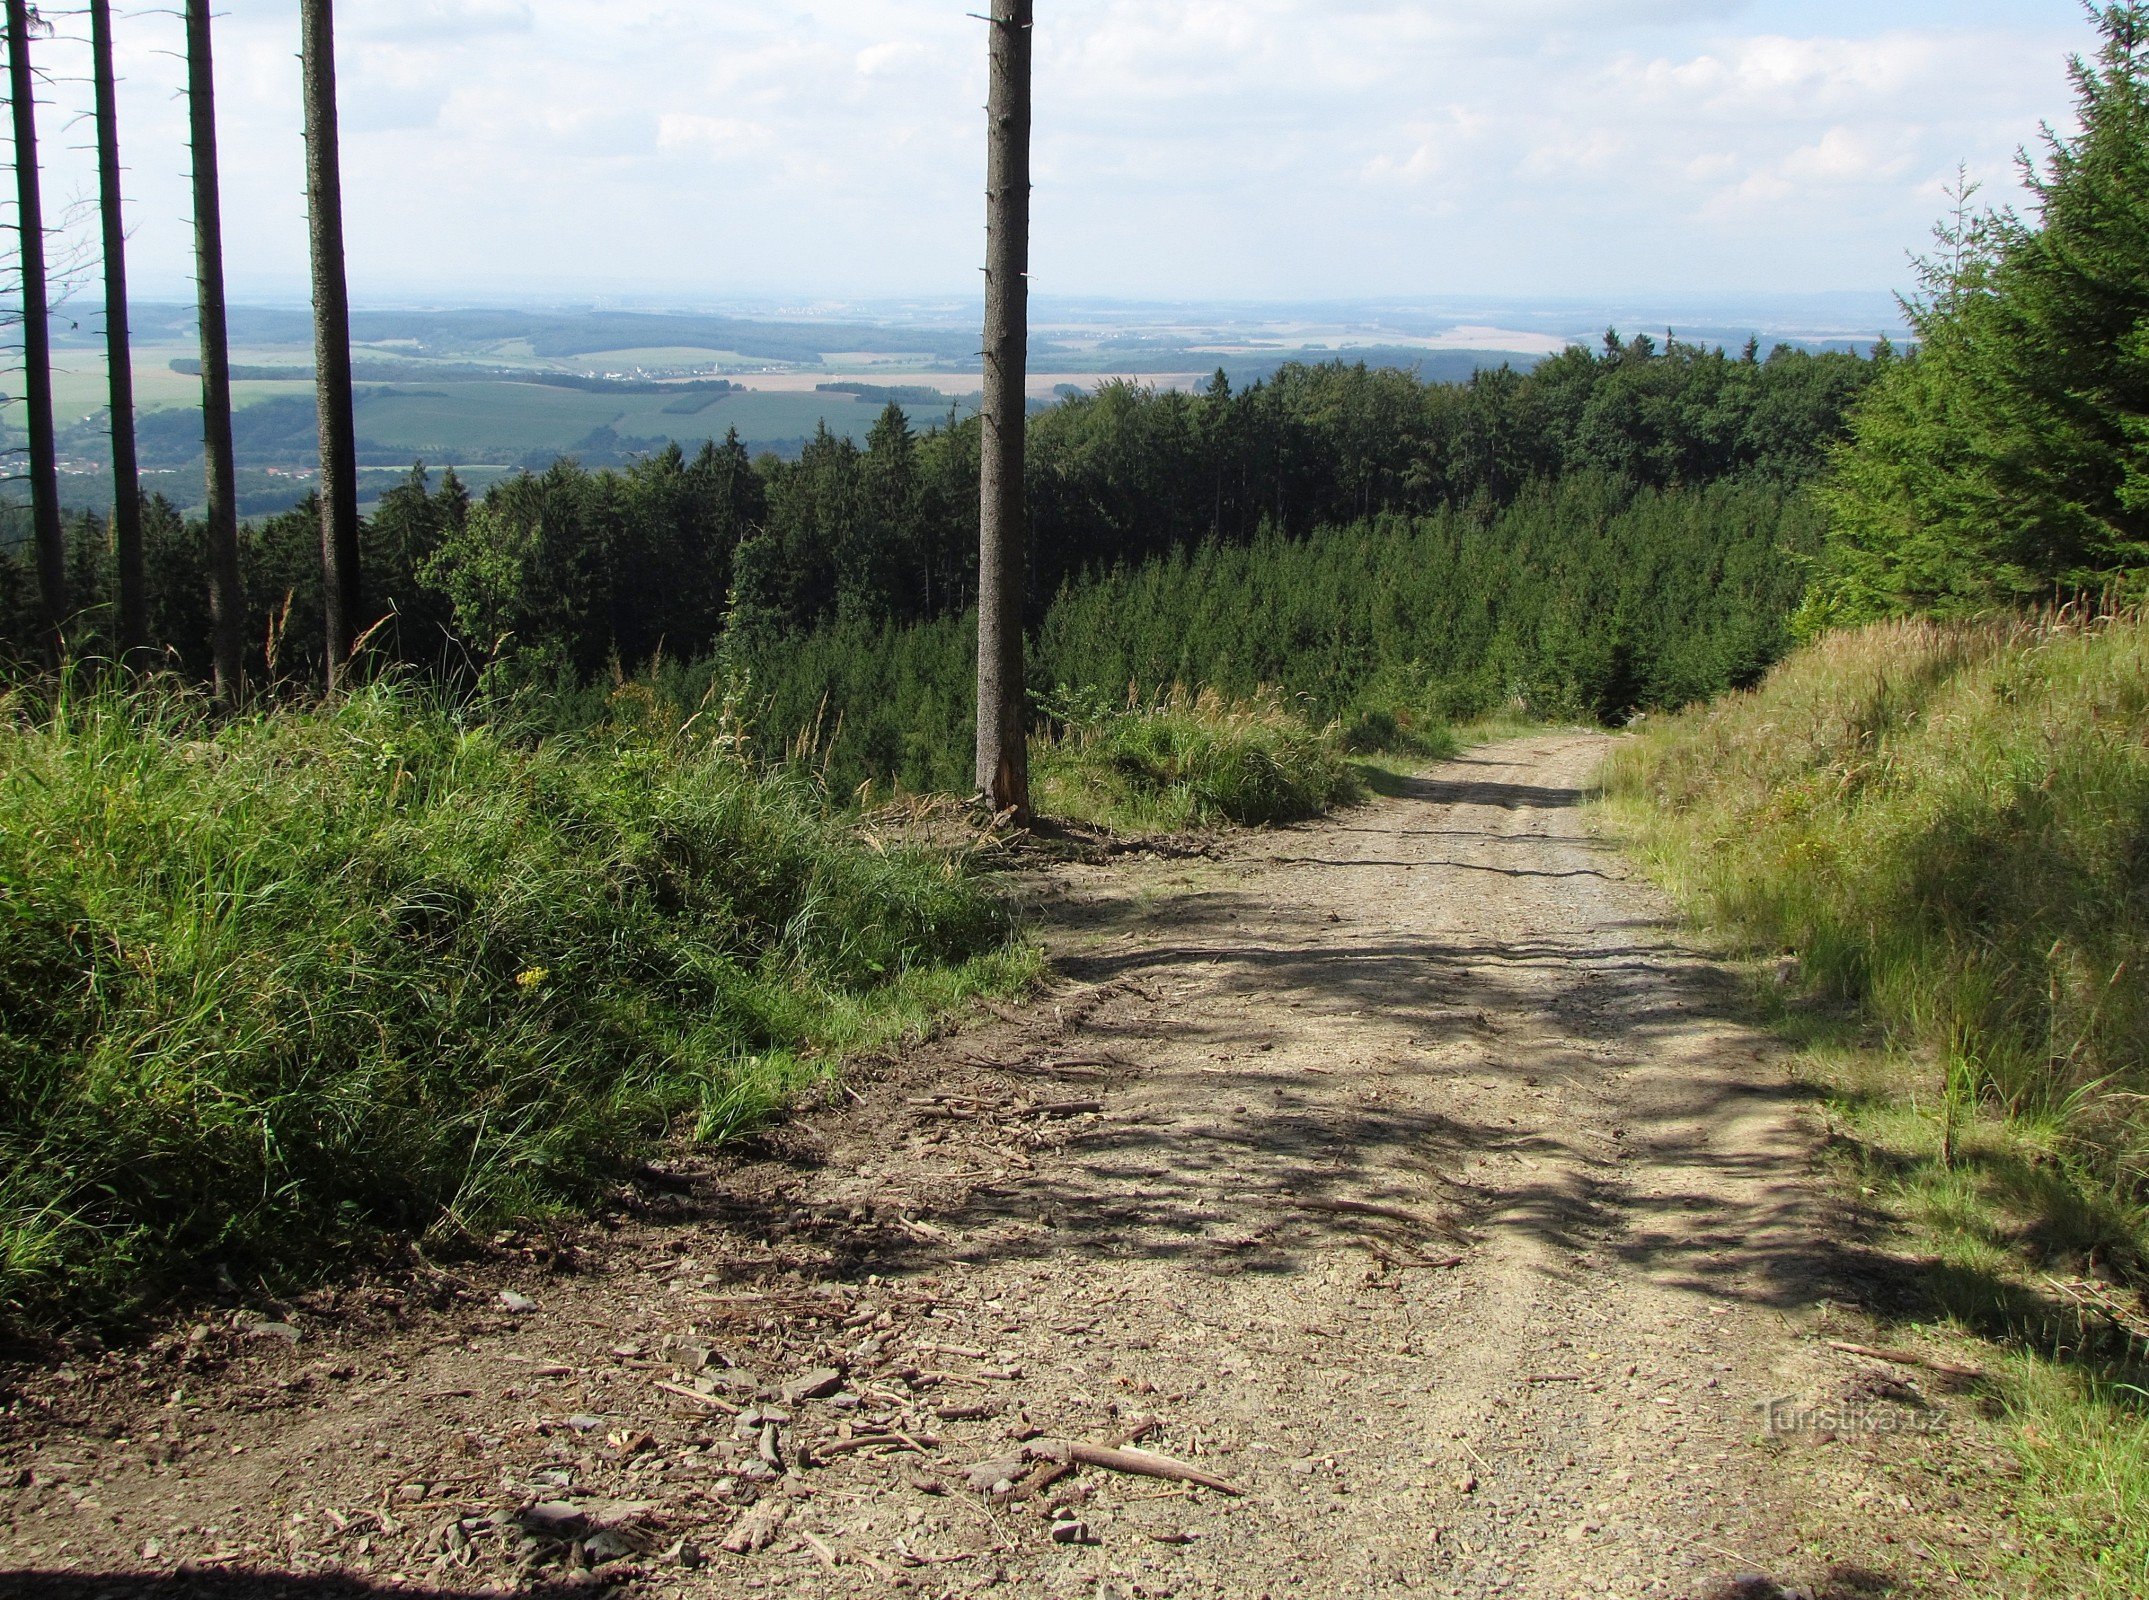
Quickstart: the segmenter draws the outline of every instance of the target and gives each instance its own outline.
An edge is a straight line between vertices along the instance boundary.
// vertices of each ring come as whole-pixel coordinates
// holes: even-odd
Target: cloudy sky
[[[1490,294],[1739,293],[1897,288],[1959,162],[2007,193],[2013,151],[2068,108],[2064,58],[2089,38],[2074,0],[1038,0],[1036,282],[1041,293],[1199,300]],[[360,301],[657,295],[706,304],[762,295],[792,302],[970,293],[982,244],[983,0],[342,0],[339,20],[352,282]],[[239,297],[303,292],[304,242],[294,0],[225,0],[216,23],[230,279]],[[188,294],[184,117],[176,19],[121,0],[123,99],[137,283],[144,294]],[[54,201],[89,196],[82,53],[63,37],[46,48]]]

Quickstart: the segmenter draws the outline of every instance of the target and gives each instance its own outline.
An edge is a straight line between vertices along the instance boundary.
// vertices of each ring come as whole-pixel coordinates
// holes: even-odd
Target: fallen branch
[[[1069,1440],[1044,1439],[1030,1442],[1024,1449],[1032,1458],[1071,1465],[1084,1465],[1127,1474],[1195,1484],[1232,1496],[1243,1496],[1246,1491],[1229,1481],[1175,1459],[1140,1450],[1108,1448]]]
[[[2046,1284],[2076,1307],[2096,1311],[2137,1341],[2149,1342],[2149,1320],[2145,1320],[2138,1305],[2130,1306],[2109,1286],[2086,1280],[2064,1281],[2047,1275]],[[2139,1095],[2125,1098],[2144,1098]],[[2123,1098],[2115,1093],[2112,1098]]]
[[[1950,1361],[1903,1349],[1870,1346],[1846,1341],[1827,1340],[1828,1346],[1841,1352],[1903,1365],[1915,1366],[1966,1379],[1983,1379],[1986,1375],[1984,1368]]]
[[[1414,1270],[1447,1270],[1462,1267],[1468,1258],[1462,1256],[1454,1256],[1435,1258],[1405,1257],[1376,1253],[1376,1257],[1384,1268],[1397,1271]]]
[[[905,1432],[892,1431],[879,1434],[860,1434],[847,1438],[815,1443],[811,1448],[815,1458],[820,1459],[878,1446],[910,1450],[921,1454],[939,1442],[934,1438],[931,1445]]]
[[[667,1381],[655,1381],[654,1387],[667,1393],[690,1400],[709,1408],[722,1411],[733,1416],[740,1415],[743,1408],[719,1398]]]
[[[1034,1463],[1030,1470],[1005,1496],[1006,1502],[1013,1503],[1029,1500],[1073,1472],[1075,1468],[1071,1462],[1046,1460]]]

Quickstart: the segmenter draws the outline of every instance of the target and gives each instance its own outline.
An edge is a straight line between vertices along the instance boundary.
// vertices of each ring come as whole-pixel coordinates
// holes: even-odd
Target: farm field
[[[939,326],[901,327],[599,312],[365,312],[354,325],[358,432],[374,498],[373,474],[414,461],[462,469],[475,482],[572,454],[595,466],[615,463],[670,439],[690,450],[735,429],[750,451],[791,455],[820,428],[862,442],[886,397],[833,391],[834,385],[940,390],[946,404],[903,398],[914,428],[972,411],[983,381],[972,332]],[[1479,365],[1534,362],[1553,339],[1474,326],[1436,338],[1307,322],[1253,330],[1216,322],[1124,329],[1085,319],[1064,327],[1039,327],[1026,388],[1041,403],[1118,378],[1159,389],[1196,389],[1222,368],[1236,387],[1269,375],[1281,362],[1341,360],[1408,369],[1429,380],[1463,379]],[[248,516],[275,508],[281,483],[310,481],[311,350],[303,317],[276,308],[232,307],[235,429],[242,473],[266,474],[243,495]],[[146,303],[136,307],[135,383],[149,487],[197,510],[199,465],[190,423],[166,414],[193,410],[200,394],[190,307]],[[56,329],[54,387],[63,483],[69,504],[92,510],[104,506],[106,382],[94,311],[79,308],[73,325]],[[633,386],[721,379],[736,385],[734,393],[666,392]],[[0,435],[16,435],[27,423],[19,397],[0,398]],[[608,392],[570,386],[592,378],[622,383]]]

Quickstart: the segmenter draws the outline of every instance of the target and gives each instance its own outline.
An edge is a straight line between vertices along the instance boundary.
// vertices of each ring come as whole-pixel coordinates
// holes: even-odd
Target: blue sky
[[[2063,58],[2091,36],[2072,0],[1039,0],[1035,281],[1048,294],[1185,300],[1881,290],[1900,287],[1959,161],[2008,199],[2011,152],[2068,109]],[[340,19],[352,283],[359,300],[665,296],[685,305],[765,296],[796,304],[970,292],[981,247],[983,36],[976,0],[605,0],[344,0]],[[217,22],[231,284],[240,296],[302,293],[305,243],[291,0],[227,0]],[[176,20],[146,8],[120,17],[136,275],[144,293],[187,293],[185,152]],[[61,38],[46,53],[54,78],[43,115],[57,201],[86,198],[79,47]]]

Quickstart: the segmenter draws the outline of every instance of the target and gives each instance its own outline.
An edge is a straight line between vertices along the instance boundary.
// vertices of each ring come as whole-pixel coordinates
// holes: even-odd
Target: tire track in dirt
[[[1816,1336],[1859,1326],[1831,1302],[1888,1267],[1811,1183],[1814,1138],[1771,1039],[1743,1024],[1732,980],[1680,946],[1660,900],[1584,827],[1582,794],[1607,738],[1561,732],[1484,748],[1325,823],[1236,837],[1211,859],[1058,866],[1030,881],[1063,981],[1034,1007],[913,1053],[782,1132],[766,1159],[686,1175],[692,1191],[581,1242],[588,1271],[552,1279],[480,1262],[435,1307],[301,1316],[297,1349],[236,1347],[177,1412],[115,1366],[85,1392],[45,1390],[0,1447],[18,1490],[0,1523],[0,1573],[167,1573],[182,1555],[286,1585],[301,1574],[452,1590],[487,1582],[620,1581],[652,1594],[919,1592],[1224,1597],[1361,1594],[1554,1596],[1948,1592],[1947,1570],[1976,1571],[1977,1527],[1906,1499],[1930,1452],[1908,1433],[1802,1447],[1762,1437],[1761,1404],[1894,1394]],[[1244,1499],[1089,1471],[1014,1502],[968,1492],[963,1469],[1019,1450],[1026,1434],[1110,1442],[1145,1422],[1154,1447],[1245,1485]],[[533,1502],[639,1508],[610,1546],[530,1532]],[[756,1555],[714,1549],[757,1505],[783,1519]],[[827,1363],[839,1393],[786,1396],[789,1379]],[[494,1289],[528,1288],[540,1311],[503,1316]]]

